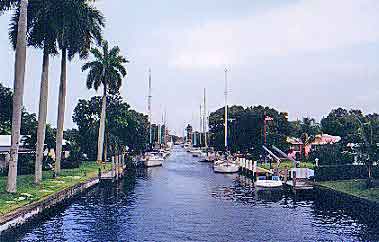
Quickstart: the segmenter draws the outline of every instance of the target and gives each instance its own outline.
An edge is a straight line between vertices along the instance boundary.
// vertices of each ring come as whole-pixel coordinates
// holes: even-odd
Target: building
[[[11,139],[11,135],[0,135],[0,171],[1,171],[5,170],[8,166],[10,157]],[[20,143],[19,150],[19,154],[26,154],[33,153],[36,151],[29,149],[27,149],[23,141],[26,136],[25,135],[21,135],[19,145]]]
[[[332,144],[338,143],[341,139],[342,138],[338,136],[334,136],[326,134],[320,134],[316,135],[313,141],[307,144],[304,144],[302,140],[299,138],[291,137],[287,137],[287,141],[290,145],[290,150],[289,148],[288,156],[294,159],[298,160],[308,156],[313,146],[321,145]]]

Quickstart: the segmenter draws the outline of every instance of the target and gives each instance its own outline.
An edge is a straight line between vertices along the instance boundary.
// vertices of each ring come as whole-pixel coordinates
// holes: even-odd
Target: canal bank
[[[319,182],[315,183],[315,188],[316,193],[328,195],[333,198],[337,202],[344,203],[350,206],[354,206],[358,209],[362,209],[366,210],[371,211],[372,214],[379,216],[379,188],[373,188],[367,189],[365,180],[342,180],[340,181],[331,181]]]
[[[110,164],[105,165],[102,167],[103,171],[99,174],[99,167],[95,162],[83,164],[80,168],[63,170],[61,176],[55,179],[45,177],[47,176],[51,177],[51,172],[46,172],[41,185],[34,185],[33,181],[33,176],[29,175],[19,177],[20,182],[19,191],[17,194],[0,194],[1,205],[0,226],[0,234],[10,229],[15,228],[33,219],[38,215],[44,212],[68,201],[79,194],[95,186],[104,179],[108,181],[111,176],[113,178],[118,173],[113,170]]]
[[[327,200],[322,196],[294,196],[282,189],[272,190],[258,190],[252,184],[252,179],[238,174],[214,174],[212,164],[202,163],[178,147],[160,168],[138,169],[134,172],[127,172],[125,177],[113,186],[97,186],[79,195],[63,208],[17,229],[17,233],[10,233],[5,237],[0,237],[0,241],[79,241],[117,241],[360,241],[379,241],[379,225],[375,221],[375,217],[369,214],[362,217],[354,214],[354,208],[334,203],[332,199]]]

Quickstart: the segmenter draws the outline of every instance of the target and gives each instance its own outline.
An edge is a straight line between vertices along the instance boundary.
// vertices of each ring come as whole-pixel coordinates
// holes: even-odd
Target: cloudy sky
[[[230,103],[247,106],[261,104],[289,112],[290,119],[312,116],[319,119],[335,107],[359,108],[367,112],[379,112],[379,1],[375,0],[223,0],[200,0],[184,1],[162,0],[103,0],[96,3],[108,20],[104,35],[112,45],[118,45],[131,62],[128,66],[129,75],[124,84],[121,93],[135,110],[146,112],[148,67],[153,69],[153,118],[160,122],[163,110],[167,109],[168,125],[181,135],[185,123],[192,122],[196,128],[199,124],[199,109],[203,88],[207,88],[208,107],[211,112],[223,105],[223,71],[226,65],[230,70]],[[97,93],[86,89],[85,82],[86,74],[80,72],[81,62],[76,59],[68,66],[68,91],[65,128],[75,127],[71,119],[73,110],[79,98],[89,98]],[[29,111],[37,112],[42,55],[40,50],[28,49],[28,60],[24,103]],[[10,47],[7,34],[9,15],[0,16],[0,28],[3,33],[0,37],[0,81],[11,88],[13,80],[14,53]],[[59,73],[59,57],[54,57],[51,66],[48,121],[56,126]]]

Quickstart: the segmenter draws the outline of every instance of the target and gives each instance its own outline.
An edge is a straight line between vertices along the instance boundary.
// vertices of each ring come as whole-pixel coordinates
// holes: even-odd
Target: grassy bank
[[[16,194],[9,194],[5,192],[7,177],[0,177],[0,215],[8,213],[16,209],[31,203],[42,199],[64,189],[85,181],[98,175],[98,165],[94,162],[87,162],[82,164],[79,168],[67,169],[62,170],[60,177],[53,179],[53,175],[52,171],[44,171],[42,183],[38,186],[34,184],[34,175],[28,175],[18,176],[17,181],[17,185],[18,189]],[[110,171],[111,165],[106,163],[105,169]]]
[[[331,181],[319,182],[319,184],[330,189],[336,190],[336,191],[344,193],[371,201],[379,203],[379,187],[367,189],[366,184],[366,180],[344,180],[340,181]]]

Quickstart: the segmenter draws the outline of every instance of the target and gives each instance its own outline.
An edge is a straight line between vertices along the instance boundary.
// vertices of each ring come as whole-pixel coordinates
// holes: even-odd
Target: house
[[[11,139],[11,135],[0,135],[0,171],[5,169],[9,166],[8,165],[10,157]],[[24,154],[33,153],[36,151],[29,149],[27,149],[23,141],[26,136],[25,135],[21,135],[19,145],[20,143],[19,150],[19,154]]]
[[[291,137],[287,137],[287,141],[290,145],[290,148],[288,152],[288,156],[294,159],[298,160],[302,159],[303,156],[307,157],[313,146],[321,145],[332,144],[338,143],[341,139],[342,138],[338,136],[334,136],[326,134],[318,134],[311,143],[304,145],[301,139],[299,138]]]

